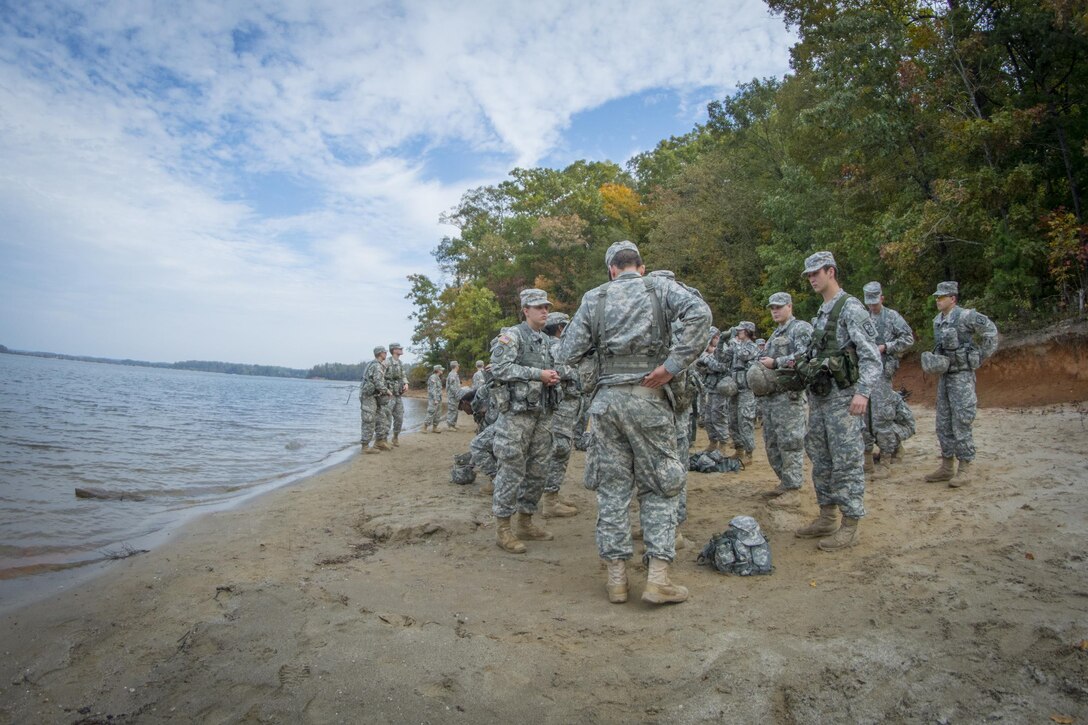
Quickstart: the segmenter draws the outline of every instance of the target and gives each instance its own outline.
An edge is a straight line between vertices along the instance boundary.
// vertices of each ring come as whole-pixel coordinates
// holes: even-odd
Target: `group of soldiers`
[[[647,273],[638,248],[628,240],[613,244],[604,256],[609,281],[585,294],[573,318],[553,311],[545,290],[525,289],[520,296],[523,321],[492,339],[490,365],[477,362],[474,403],[486,408],[471,447],[473,465],[493,480],[480,491],[491,494],[498,547],[509,553],[524,553],[527,542],[552,540],[553,534],[532,520],[539,510],[545,517],[577,515],[578,507],[558,495],[572,450],[582,440],[587,446],[584,487],[597,493],[596,545],[607,570],[606,592],[611,603],[628,601],[627,561],[634,555],[632,513],[635,499],[648,574],[641,599],[654,605],[686,601],[688,589],[669,580],[669,566],[684,541],[679,531],[686,518],[686,478],[696,412],[709,434],[708,454],[732,441],[736,458],[751,464],[757,410],[761,415],[766,453],[780,484],[763,495],[772,507],[799,507],[805,454],[810,458],[819,516],[794,535],[818,540],[820,550],[837,551],[858,544],[868,469],[874,478],[888,475],[913,427],[913,416],[891,384],[901,356],[915,341],[903,316],[886,307],[879,282],[864,285],[864,303],[841,289],[835,257],[828,251],[808,256],[802,273],[823,302],[811,324],[794,318],[791,294],[777,291],[767,302],[776,327],[766,341],[756,339],[756,325],[744,320],[724,334],[711,326],[712,314],[699,292],[666,271]],[[939,375],[936,424],[942,463],[924,478],[958,487],[968,482],[975,451],[970,432],[975,413],[974,370],[997,349],[997,329],[985,315],[958,306],[958,284],[942,281],[933,295],[939,311],[934,320],[935,349],[922,364]],[[437,430],[442,370],[439,365],[429,380],[428,426]],[[456,425],[457,405],[450,397],[450,426]]]

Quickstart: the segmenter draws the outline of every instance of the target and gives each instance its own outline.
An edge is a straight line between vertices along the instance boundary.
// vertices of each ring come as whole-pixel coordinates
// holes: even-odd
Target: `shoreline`
[[[896,479],[870,487],[861,546],[839,555],[825,554],[789,533],[815,513],[809,482],[799,512],[766,509],[757,495],[774,481],[759,444],[755,466],[739,474],[691,474],[686,535],[698,549],[736,513],[754,514],[770,537],[776,571],[767,577],[730,578],[694,564],[697,549],[680,552],[672,576],[693,591],[689,603],[654,609],[638,601],[645,568],[633,565],[631,603],[609,605],[593,536],[594,498],[579,485],[585,455],[575,454],[562,491],[583,510],[576,518],[545,520],[556,541],[531,543],[527,555],[508,555],[496,548],[489,499],[447,480],[453,454],[467,450],[472,421],[461,415],[462,430],[403,437],[399,449],[376,456],[357,456],[311,477],[192,521],[159,549],[110,564],[102,576],[1,616],[5,633],[0,720],[68,723],[81,717],[146,722],[171,720],[333,722],[480,722],[519,717],[541,722],[742,720],[978,720],[995,714],[1015,721],[1045,719],[1053,713],[1088,719],[1088,691],[1071,686],[1088,675],[1088,656],[1075,646],[1088,635],[1082,604],[1088,593],[1088,564],[1082,550],[1088,523],[1088,494],[1083,483],[1085,414],[1074,405],[1024,411],[988,409],[978,416],[979,482],[959,491],[916,481],[934,462],[933,410],[917,408],[919,432]],[[1026,432],[1048,442],[1024,454],[1014,445]]]

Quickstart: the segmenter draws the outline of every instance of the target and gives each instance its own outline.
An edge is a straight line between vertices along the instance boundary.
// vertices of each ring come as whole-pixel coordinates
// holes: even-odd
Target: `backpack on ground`
[[[712,566],[720,572],[743,576],[769,574],[773,571],[769,542],[754,517],[741,515],[733,518],[725,532],[712,538],[699,555],[697,560],[699,564]]]

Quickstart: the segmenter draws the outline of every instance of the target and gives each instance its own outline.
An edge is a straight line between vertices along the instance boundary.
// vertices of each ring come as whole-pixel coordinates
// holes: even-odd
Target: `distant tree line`
[[[882,281],[889,304],[904,313],[924,340],[931,334],[932,292],[941,279],[959,280],[963,303],[981,308],[1008,330],[1084,313],[1088,273],[1088,237],[1083,196],[1088,180],[1088,4],[1069,0],[890,0],[768,0],[768,6],[798,32],[799,41],[791,50],[791,73],[780,79],[754,79],[731,97],[709,104],[707,122],[625,163],[579,161],[563,169],[514,169],[504,182],[469,190],[443,220],[459,228],[459,235],[443,239],[433,252],[445,277],[437,282],[421,274],[410,275],[414,350],[429,364],[482,357],[499,327],[517,322],[519,288],[545,288],[558,310],[574,311],[585,291],[606,279],[602,255],[609,244],[624,238],[637,242],[651,268],[668,269],[703,292],[720,327],[748,318],[768,332],[767,296],[779,290],[794,293],[796,315],[809,318],[819,304],[800,274],[805,256],[821,248],[835,252],[847,290],[857,295],[866,281]]]

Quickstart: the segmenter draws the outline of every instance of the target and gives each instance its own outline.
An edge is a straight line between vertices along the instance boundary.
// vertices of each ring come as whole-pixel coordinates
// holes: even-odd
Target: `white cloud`
[[[406,274],[434,271],[428,252],[446,232],[437,219],[469,186],[497,181],[487,177],[442,184],[419,158],[404,157],[404,148],[456,145],[470,152],[501,154],[513,165],[531,166],[560,146],[572,115],[647,89],[730,88],[750,78],[784,72],[789,36],[760,3],[550,2],[311,3],[302,2],[26,3],[0,22],[0,339],[11,346],[152,359],[208,358],[306,366],[319,361],[359,359],[375,339],[409,338]],[[297,214],[262,215],[260,200],[240,193],[240,181],[262,173],[288,174],[311,189],[320,207]]]

